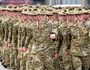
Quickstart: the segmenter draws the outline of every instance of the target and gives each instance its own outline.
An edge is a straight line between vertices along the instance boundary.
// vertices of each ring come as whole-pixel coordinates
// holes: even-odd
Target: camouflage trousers
[[[80,59],[80,58],[73,56],[67,56],[63,58],[64,60],[64,69],[67,70],[82,70],[82,63]]]

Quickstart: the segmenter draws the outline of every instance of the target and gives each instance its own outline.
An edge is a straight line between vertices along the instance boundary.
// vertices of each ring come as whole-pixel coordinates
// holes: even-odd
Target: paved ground
[[[9,69],[5,69],[1,64],[1,61],[0,64],[0,70],[7,70]]]

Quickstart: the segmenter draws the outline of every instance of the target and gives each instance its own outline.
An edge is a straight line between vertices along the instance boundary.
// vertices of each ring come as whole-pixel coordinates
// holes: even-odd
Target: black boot
[[[0,62],[2,62],[2,59],[0,59]]]
[[[7,68],[7,65],[4,65],[5,68]]]

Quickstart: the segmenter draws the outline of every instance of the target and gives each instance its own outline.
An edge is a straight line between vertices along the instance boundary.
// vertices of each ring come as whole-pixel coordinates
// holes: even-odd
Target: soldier
[[[31,46],[29,47],[30,42],[33,37],[31,29],[28,28],[26,29],[27,31],[26,30],[27,34],[26,39],[24,47],[25,48],[24,51],[24,56],[26,61],[23,63],[26,64],[26,70],[31,69],[27,67],[29,66],[30,67],[29,65],[31,60],[29,60],[30,58],[30,50]]]
[[[3,46],[4,53],[3,51],[4,55],[4,60],[3,64],[4,62],[4,67],[6,67],[6,69],[9,64],[9,53],[8,48],[9,50],[8,45],[8,32],[9,34],[8,26],[8,22],[7,24],[8,20],[6,20],[4,24],[5,36]]]
[[[11,51],[10,53],[12,46],[13,48],[12,42],[12,38],[13,28],[13,24],[11,23],[9,23],[9,27],[8,25],[9,30],[8,43],[9,51],[8,49],[9,53],[9,68],[10,66],[10,62],[11,54],[10,56]]]
[[[10,57],[10,68],[15,69],[15,58],[17,57],[18,53],[17,47],[18,39],[18,26],[14,26],[13,29],[13,34],[12,41],[13,47],[10,52],[11,52],[10,55],[11,59]]]
[[[18,29],[18,44],[17,49],[19,49],[21,47],[21,43],[22,31],[22,27],[19,26]],[[15,68],[16,70],[20,70],[20,56],[19,58],[20,51],[18,50],[18,55],[15,59]]]
[[[0,61],[2,61],[2,21],[0,19],[0,34],[1,32],[0,37],[0,47],[1,45],[0,50],[1,48],[0,53],[1,53],[0,57]]]
[[[65,33],[63,34],[64,36],[63,49],[63,61],[64,69],[67,70],[76,70],[73,68],[72,57],[70,54],[71,44],[71,40],[72,36],[71,31],[68,27],[68,26],[65,28],[64,29]]]
[[[1,28],[0,26],[1,34],[1,39],[2,49],[1,54],[2,52],[2,59],[6,58],[4,56],[4,50],[3,45],[4,41],[3,43],[5,35],[4,25],[1,23]],[[4,60],[3,59],[3,61],[4,61]]]
[[[70,51],[72,56],[73,68],[76,70],[82,70],[82,63],[80,58],[78,57],[81,56],[80,46],[79,42],[80,44],[80,28],[79,28],[75,26],[71,26],[70,28],[72,33],[72,39],[71,46],[71,50]]]
[[[57,45],[56,49],[54,57],[55,57],[54,62],[54,68],[58,70],[64,70],[63,62],[61,53],[60,52],[62,51],[60,51],[62,47],[63,41],[63,36],[60,29],[58,29],[57,41],[56,39],[57,43],[56,47]]]
[[[21,57],[20,66],[20,70],[25,70],[26,68],[26,57],[24,57],[24,53],[26,52],[23,52],[27,49],[24,47],[25,43],[27,34],[26,29],[26,27],[22,27],[22,33],[21,44],[21,48],[20,46],[21,50]]]
[[[81,41],[80,45],[81,43],[80,47],[81,45],[81,50],[82,58],[81,56],[82,66],[82,70],[89,70],[90,65],[89,61],[90,57],[89,53],[90,54],[88,51],[89,49],[89,45],[88,47],[89,43],[89,31],[88,30],[89,24],[87,28],[86,24],[87,24],[86,22],[84,26],[84,24],[82,24],[81,29],[82,34],[81,32],[82,35],[80,36],[81,38],[80,42]]]

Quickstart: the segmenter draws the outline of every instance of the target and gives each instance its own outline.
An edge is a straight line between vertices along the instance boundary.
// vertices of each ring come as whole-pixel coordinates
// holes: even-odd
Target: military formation
[[[13,69],[11,70],[90,70],[90,10],[89,8],[77,7],[67,7],[63,8],[59,7],[57,8],[49,6],[43,5],[21,5],[17,6],[13,5],[3,5],[1,6],[0,7],[0,60],[5,68],[8,68],[9,70]]]

